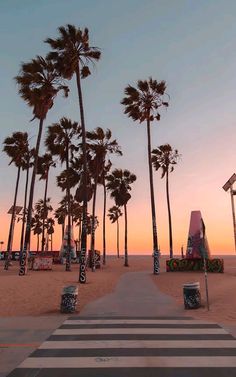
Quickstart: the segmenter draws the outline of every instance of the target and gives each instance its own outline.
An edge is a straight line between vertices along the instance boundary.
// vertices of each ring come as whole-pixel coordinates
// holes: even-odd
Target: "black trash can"
[[[195,282],[191,283],[187,283],[183,285],[184,306],[186,310],[187,309],[196,309],[200,307],[201,305],[200,285],[200,283],[198,282]]]
[[[61,313],[71,313],[75,312],[77,303],[78,291],[78,287],[74,286],[67,286],[62,289],[61,303]]]

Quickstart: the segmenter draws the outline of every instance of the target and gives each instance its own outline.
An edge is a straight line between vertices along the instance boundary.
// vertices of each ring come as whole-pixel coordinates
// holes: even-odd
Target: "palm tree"
[[[180,156],[177,149],[173,150],[171,146],[168,144],[163,144],[165,145],[161,145],[155,149],[152,150],[152,163],[155,170],[158,171],[160,168],[162,171],[161,179],[162,178],[166,175],[166,186],[167,204],[168,210],[169,232],[169,238],[170,254],[170,258],[173,258],[173,250],[172,229],[172,225],[171,214],[169,194],[169,173],[171,173],[174,169],[174,165],[176,165],[178,160]]]
[[[52,159],[52,155],[50,153],[46,153],[42,156],[39,156],[38,159],[37,174],[41,174],[39,180],[45,180],[44,199],[44,212],[42,222],[42,242],[41,251],[44,252],[45,240],[45,221],[47,216],[46,215],[46,207],[47,195],[48,187],[49,171],[51,167],[56,167],[56,162]]]
[[[100,185],[101,183],[103,187],[103,227],[103,263],[105,266],[106,262],[106,203],[107,199],[106,184],[106,178],[109,172],[112,165],[111,161],[109,159],[106,165],[104,165],[104,166],[101,178],[101,181],[99,181]]]
[[[114,198],[115,202],[117,206],[124,206],[125,222],[125,262],[124,266],[128,267],[128,259],[127,236],[127,203],[131,197],[129,192],[131,189],[131,184],[136,180],[136,176],[129,171],[125,169],[126,170],[119,169],[115,169],[111,174],[107,176],[107,188],[110,193],[111,198]]]
[[[95,271],[95,254],[94,256],[95,238],[94,223],[93,219],[95,219],[95,211],[96,199],[97,185],[99,181],[99,177],[102,184],[104,183],[105,167],[106,159],[109,154],[113,154],[122,155],[120,148],[116,140],[111,140],[112,134],[110,129],[107,129],[104,133],[104,131],[101,127],[97,127],[94,131],[88,132],[86,134],[87,140],[88,150],[91,156],[90,167],[90,171],[94,181],[93,205],[92,208],[92,227],[91,240],[92,266],[92,271]],[[106,251],[105,248],[105,234],[103,234],[103,264],[105,264]],[[105,223],[103,227],[105,231]]]
[[[40,235],[42,232],[42,222],[40,216],[37,214],[35,214],[31,219],[31,230],[32,230],[34,235],[37,235],[37,248],[36,250],[38,253],[39,249],[39,245],[40,241],[39,239]]]
[[[83,203],[83,221],[81,241],[81,259],[79,279],[80,283],[86,283],[86,274],[85,265],[86,261],[87,241],[86,219],[87,217],[87,164],[86,141],[86,131],[84,113],[81,79],[88,77],[90,75],[89,64],[100,59],[101,53],[98,48],[89,46],[89,32],[87,28],[83,30],[72,25],[68,24],[69,25],[59,27],[59,37],[56,39],[47,38],[45,42],[49,44],[53,50],[48,56],[53,59],[57,65],[58,72],[65,78],[70,80],[75,73],[76,77],[79,102],[82,133],[83,168],[83,184],[85,188],[84,190]]]
[[[147,128],[148,150],[148,157],[149,173],[151,202],[152,220],[153,242],[154,268],[154,274],[159,274],[159,262],[158,241],[156,221],[155,205],[153,181],[153,176],[151,158],[151,143],[150,124],[155,120],[159,121],[160,117],[159,108],[163,106],[167,108],[168,103],[163,100],[165,95],[166,85],[164,81],[158,82],[150,78],[144,81],[138,80],[136,88],[129,85],[125,88],[125,94],[127,96],[123,98],[121,102],[125,107],[124,113],[131,117],[134,121],[138,121],[141,123],[145,120]]]
[[[28,191],[29,175],[29,171],[32,166],[33,168],[33,158],[35,151],[35,149],[33,148],[31,149],[27,148],[27,150],[22,166],[22,170],[26,170],[26,178],[25,183],[24,198],[23,211],[21,220],[22,220],[21,236],[20,241],[20,260],[21,258],[21,254],[23,249],[24,237],[25,226],[27,211],[27,201]]]
[[[20,173],[24,163],[24,160],[28,150],[28,134],[21,132],[15,132],[9,137],[5,138],[4,143],[3,141],[4,146],[3,151],[10,157],[10,161],[9,165],[14,163],[17,168],[17,176],[15,188],[14,198],[12,210],[11,215],[11,219],[9,231],[5,262],[4,269],[8,270],[9,266],[10,258],[12,249],[13,233],[14,226],[16,214],[16,205],[19,183],[20,177]]]
[[[79,233],[77,241],[75,241],[76,245],[77,251],[80,250],[81,249],[81,245],[80,243],[81,239],[82,221],[82,212],[83,210],[81,205],[74,199],[73,198],[72,205],[72,220],[75,225],[75,226],[79,226]],[[79,245],[79,249],[78,248]]]
[[[68,213],[67,207],[67,203],[66,205],[64,201],[63,204],[61,200],[60,205],[60,206],[56,209],[54,213],[54,217],[57,219],[57,223],[62,226],[62,241],[63,243],[65,228],[65,220]]]
[[[47,218],[47,221],[45,225],[46,225],[47,233],[47,238],[46,249],[48,252],[48,243],[50,242],[51,253],[53,250],[53,239],[54,227],[55,223],[54,219],[50,217],[51,218]]]
[[[123,216],[122,215],[122,213],[119,207],[118,206],[114,206],[110,208],[108,212],[108,216],[112,224],[113,223],[117,222],[117,256],[119,259],[119,217]]]
[[[71,254],[70,250],[71,246],[71,197],[70,190],[71,186],[69,176],[71,170],[70,165],[70,161],[73,160],[74,151],[78,151],[78,147],[73,144],[74,139],[80,137],[81,128],[79,127],[77,122],[72,122],[71,120],[64,117],[59,122],[52,125],[48,127],[47,135],[45,143],[48,149],[51,153],[53,155],[59,156],[61,163],[66,162],[65,179],[66,191],[67,195],[68,215],[68,243],[66,261],[66,271],[71,271]]]
[[[50,59],[38,56],[27,63],[22,63],[20,74],[15,78],[19,88],[19,94],[33,110],[33,114],[34,116],[32,120],[36,118],[39,120],[39,128],[38,132],[34,158],[34,164],[31,181],[28,206],[24,246],[22,254],[19,275],[25,275],[27,272],[27,259],[30,241],[30,232],[33,202],[35,181],[37,169],[38,158],[42,132],[43,128],[43,124],[48,112],[52,107],[56,96],[59,91],[63,90],[65,96],[68,96],[68,86],[63,85],[60,77],[54,65]]]

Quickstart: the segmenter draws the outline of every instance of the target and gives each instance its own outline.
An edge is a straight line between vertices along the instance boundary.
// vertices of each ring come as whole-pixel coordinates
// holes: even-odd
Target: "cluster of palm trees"
[[[58,37],[54,39],[49,38],[44,41],[52,48],[46,57],[38,56],[27,63],[23,63],[19,74],[16,78],[19,94],[28,105],[32,108],[33,120],[38,120],[39,124],[37,140],[35,148],[29,149],[28,133],[16,132],[4,141],[4,149],[18,169],[12,216],[10,227],[5,268],[9,266],[17,193],[21,169],[26,171],[25,196],[23,210],[21,241],[20,275],[25,275],[27,271],[27,259],[30,246],[30,237],[32,226],[36,234],[42,234],[41,251],[45,250],[45,233],[53,235],[54,227],[53,219],[47,216],[52,210],[48,196],[48,185],[49,171],[59,160],[64,169],[57,177],[57,184],[66,195],[61,201],[59,207],[55,212],[55,217],[62,226],[62,238],[66,219],[68,228],[68,244],[66,258],[66,270],[70,271],[71,242],[70,238],[73,224],[79,225],[80,233],[79,239],[81,252],[79,282],[86,283],[86,270],[87,234],[91,233],[92,270],[95,271],[95,230],[98,223],[96,215],[96,201],[98,184],[103,187],[103,263],[106,264],[106,216],[107,190],[116,203],[108,212],[110,220],[117,223],[117,253],[119,258],[119,218],[122,214],[121,207],[123,207],[125,224],[125,266],[128,266],[127,227],[127,204],[131,196],[130,192],[132,183],[136,180],[136,176],[126,169],[115,169],[111,172],[112,163],[109,155],[122,155],[121,149],[110,130],[99,127],[92,131],[86,130],[82,85],[82,80],[86,78],[91,74],[90,65],[100,60],[101,52],[97,47],[90,46],[88,29],[81,29],[69,24],[58,28]],[[121,102],[125,107],[124,112],[135,121],[145,122],[147,127],[148,155],[152,218],[154,266],[154,274],[159,273],[159,258],[153,180],[153,166],[157,171],[160,167],[163,172],[162,177],[166,176],[168,208],[171,244],[170,249],[173,255],[170,206],[169,201],[168,183],[169,175],[179,156],[177,150],[173,151],[169,143],[151,151],[151,140],[150,127],[152,122],[160,120],[159,108],[168,107],[168,97],[166,93],[166,85],[164,81],[158,82],[150,78],[143,81],[139,80],[136,88],[130,85],[125,88],[125,96]],[[64,117],[47,128],[45,140],[46,153],[40,157],[40,148],[45,120],[49,111],[53,106],[56,97],[61,90],[67,98],[70,92],[68,83],[74,76],[76,80],[80,118],[79,123]],[[37,202],[33,212],[35,182],[37,173],[45,181],[44,198]],[[29,178],[29,170],[32,166],[32,170],[28,201],[27,205],[27,194]],[[88,215],[88,203],[92,199],[92,214]]]

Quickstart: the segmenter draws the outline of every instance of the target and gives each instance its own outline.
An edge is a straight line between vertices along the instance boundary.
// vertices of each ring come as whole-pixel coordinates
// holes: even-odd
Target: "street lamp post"
[[[236,190],[233,190],[233,185],[236,180],[236,174],[234,173],[224,185],[223,188],[226,192],[230,189],[231,201],[232,212],[233,222],[234,237],[235,249],[235,253],[236,251],[236,225],[235,214],[234,199],[234,195],[236,195]]]

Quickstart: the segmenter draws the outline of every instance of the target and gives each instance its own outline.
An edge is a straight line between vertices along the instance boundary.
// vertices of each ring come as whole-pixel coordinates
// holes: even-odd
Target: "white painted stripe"
[[[114,324],[112,325],[119,324],[175,324],[179,325],[186,324],[192,325],[193,324],[197,324],[201,325],[203,324],[207,325],[212,324],[212,322],[208,322],[196,320],[152,320],[132,319],[128,320],[128,319],[115,320],[111,319],[101,319],[99,320],[67,320],[62,324],[69,325],[78,325],[99,324],[105,324],[103,325],[110,324]]]
[[[194,329],[172,328],[115,328],[104,328],[100,329],[57,329],[52,335],[96,335],[113,334],[111,335],[118,334],[173,334],[206,334],[204,335],[211,334],[228,334],[224,329],[220,328]]]
[[[18,368],[115,368],[124,367],[128,368],[139,367],[171,367],[175,368],[182,367],[189,367],[193,368],[204,367],[212,367],[216,368],[225,367],[236,367],[236,357],[227,356],[213,357],[185,357],[187,356],[157,357],[150,356],[144,357],[129,357],[123,356],[121,357],[55,357],[37,357],[39,358],[32,357],[28,358],[20,364]]]
[[[47,341],[42,344],[38,349],[89,349],[112,348],[236,348],[236,340],[219,340],[215,341],[209,340],[186,340],[182,341],[166,340],[161,341],[155,340],[151,341],[143,340],[136,341],[130,340],[103,340],[99,341],[93,340],[94,341],[89,340],[87,341]]]

